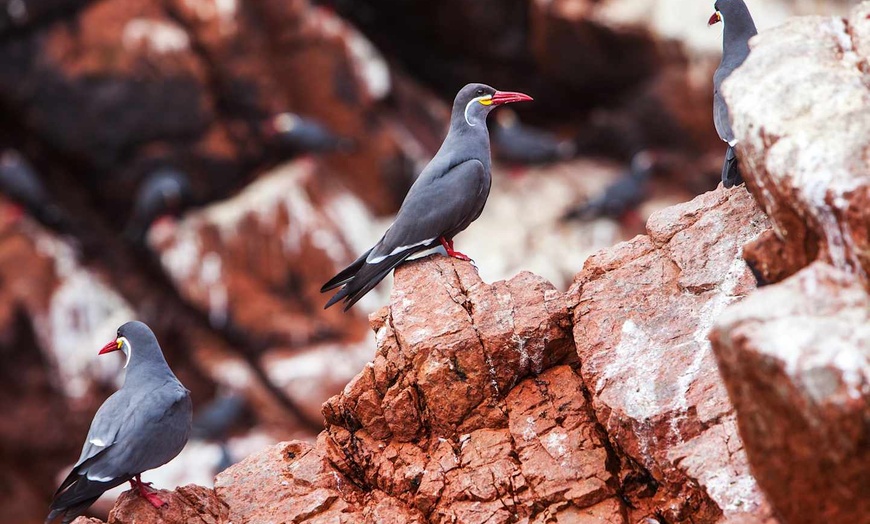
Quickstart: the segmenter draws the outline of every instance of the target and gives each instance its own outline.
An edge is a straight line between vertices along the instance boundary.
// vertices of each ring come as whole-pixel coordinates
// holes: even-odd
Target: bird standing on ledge
[[[121,350],[126,356],[125,367],[129,366],[123,387],[107,399],[99,409],[92,422],[79,460],[55,493],[46,524],[62,516],[62,524],[68,524],[94,503],[105,491],[129,481],[133,487],[155,507],[166,505],[139,477],[142,472],[162,466],[177,456],[188,440],[192,421],[192,405],[189,392],[177,379],[167,364],[154,334],[145,323],[133,321],[122,325],[118,330],[116,339],[105,346],[99,353],[103,354]]]
[[[489,134],[485,122],[490,111],[499,105],[532,100],[528,95],[512,92],[502,92],[483,84],[469,84],[462,88],[456,96],[452,111],[449,131],[439,150],[411,187],[393,223],[378,243],[321,287],[321,293],[342,287],[326,304],[325,309],[343,299],[345,312],[374,287],[394,268],[413,255],[441,244],[450,256],[466,261],[471,259],[453,249],[453,237],[468,227],[482,212],[491,187],[491,160]]]
[[[722,83],[745,61],[750,52],[749,40],[758,33],[748,8],[743,0],[716,0],[715,5],[715,12],[708,21],[708,25],[712,26],[720,21],[724,23],[723,52],[721,62],[714,75],[714,124],[720,138],[728,144],[722,172],[722,180],[724,187],[729,188],[743,183],[734,149],[737,142],[731,127],[729,111],[721,92]]]

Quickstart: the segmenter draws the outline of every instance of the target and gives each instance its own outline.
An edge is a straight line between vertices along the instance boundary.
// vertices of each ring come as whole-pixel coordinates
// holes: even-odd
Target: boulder
[[[721,380],[707,334],[724,308],[754,290],[754,279],[741,257],[741,246],[767,229],[768,223],[747,192],[720,189],[651,215],[647,225],[648,234],[589,257],[569,294],[574,324],[574,338],[582,365],[580,370],[597,416],[622,464],[624,480],[629,490],[637,479],[645,479],[640,490],[629,495],[642,507],[662,506],[661,515],[669,522],[697,521],[711,522],[719,517],[761,519],[770,512],[750,473],[736,427],[733,409]],[[649,483],[658,486],[649,493]]]
[[[870,286],[870,176],[870,159],[866,154],[866,137],[870,132],[870,95],[863,68],[870,55],[870,2],[856,6],[849,18],[823,17],[794,18],[777,28],[761,33],[751,42],[752,50],[748,59],[725,83],[724,93],[730,108],[735,136],[739,141],[737,151],[748,187],[771,220],[776,236],[753,250],[753,264],[772,281],[784,278],[815,260],[822,260],[842,270],[858,275],[866,285]]]
[[[779,284],[764,288],[721,315],[711,336],[722,375],[736,409],[741,433],[756,478],[786,523],[839,522],[865,522],[870,512],[870,431],[866,420],[870,403],[870,297],[853,275],[818,261]]]

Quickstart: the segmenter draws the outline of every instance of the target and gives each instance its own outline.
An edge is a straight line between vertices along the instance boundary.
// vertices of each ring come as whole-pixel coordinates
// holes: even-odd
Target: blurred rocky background
[[[712,74],[720,57],[721,27],[706,27],[713,3],[691,0],[497,0],[417,2],[378,0],[0,0],[0,400],[0,522],[41,523],[60,474],[75,460],[95,409],[119,384],[122,362],[95,354],[123,322],[135,317],[152,325],[176,374],[194,394],[196,437],[172,464],[144,476],[161,488],[198,484],[172,493],[172,512],[159,516],[130,496],[119,501],[110,522],[260,522],[277,513],[294,522],[778,522],[869,522],[868,380],[868,202],[870,8],[835,0],[749,0],[763,46],[727,92],[742,145],[748,189],[716,189],[724,148],[712,126]],[[324,309],[319,286],[378,239],[422,166],[440,145],[454,92],[471,80],[532,94],[536,102],[491,119],[496,164],[492,194],[483,216],[456,240],[481,268],[438,258],[412,264],[387,281],[349,313]],[[629,198],[601,200],[608,186],[630,180]],[[104,519],[121,488],[93,508]],[[221,470],[253,453],[250,459],[217,477]]]

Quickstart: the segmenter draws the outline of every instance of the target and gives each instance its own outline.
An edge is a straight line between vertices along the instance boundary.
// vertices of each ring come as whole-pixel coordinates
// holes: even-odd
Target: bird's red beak
[[[108,353],[122,349],[121,348],[121,344],[117,339],[105,345],[99,352],[99,356],[100,355]]]
[[[722,19],[720,13],[717,11],[712,15],[708,21],[708,26],[711,26],[716,24],[717,23],[721,22]]]
[[[518,102],[531,101],[533,100],[533,98],[525,94],[517,92],[507,92],[497,91],[492,95],[491,104],[495,106],[505,104]]]

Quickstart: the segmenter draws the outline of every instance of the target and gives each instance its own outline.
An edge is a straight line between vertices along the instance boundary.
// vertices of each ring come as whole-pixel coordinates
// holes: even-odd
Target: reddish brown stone
[[[642,490],[631,496],[638,508],[655,506],[670,522],[711,521],[720,513],[730,516],[765,514],[765,504],[748,471],[733,421],[733,411],[715,367],[715,360],[705,335],[724,307],[753,290],[753,278],[740,256],[741,246],[767,229],[766,220],[745,191],[719,190],[652,215],[646,227],[650,233],[589,258],[570,295],[574,306],[574,335],[581,364],[581,373],[592,396],[593,406],[615,449],[627,464],[623,476],[652,476],[659,484],[653,495]]]
[[[157,494],[168,504],[161,508],[156,508],[143,497],[133,491],[127,491],[121,495],[109,515],[107,524],[133,524],[141,522],[146,522],[154,524],[171,524],[184,523],[207,524],[222,524],[228,522],[229,513],[226,505],[219,500],[214,490],[194,485],[180,487],[173,491],[158,490]]]
[[[753,255],[782,277],[792,273],[796,263],[821,260],[858,275],[869,288],[870,266],[868,232],[870,221],[870,186],[867,175],[870,165],[864,138],[870,130],[870,92],[858,71],[870,54],[867,43],[870,34],[869,5],[865,3],[855,7],[849,18],[815,17],[794,18],[780,27],[762,33],[752,42],[753,50],[746,62],[724,85],[724,94],[729,104],[735,135],[739,142],[737,149],[747,186],[769,216],[788,256],[783,263],[777,264],[778,245],[771,242],[768,251]]]
[[[730,307],[722,316],[710,336],[728,389],[737,411],[738,422],[756,478],[785,521],[797,523],[836,522],[866,522],[870,512],[870,431],[866,420],[870,398],[870,298],[856,277],[818,261],[780,284],[761,290],[737,305]]]

